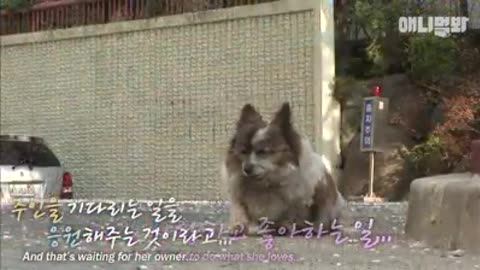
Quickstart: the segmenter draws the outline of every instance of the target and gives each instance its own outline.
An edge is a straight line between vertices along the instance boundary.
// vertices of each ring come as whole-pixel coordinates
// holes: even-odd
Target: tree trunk
[[[465,16],[463,17],[467,17],[469,16],[468,1],[470,0],[460,0],[458,1],[459,3],[460,15]]]

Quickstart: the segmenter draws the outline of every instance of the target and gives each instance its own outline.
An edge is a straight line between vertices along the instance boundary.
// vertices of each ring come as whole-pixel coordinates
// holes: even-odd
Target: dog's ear
[[[296,162],[298,165],[298,158],[300,154],[301,148],[301,139],[299,134],[297,133],[292,124],[292,114],[290,106],[288,102],[285,102],[277,112],[269,125],[278,128],[285,139],[287,143],[290,147],[296,158]]]
[[[237,129],[239,129],[248,124],[256,124],[264,122],[261,116],[251,104],[246,104],[242,109],[240,114],[240,118],[237,123]]]
[[[271,122],[272,127],[273,126],[277,126],[283,131],[291,130],[292,129],[291,118],[291,111],[290,106],[288,102],[284,102],[281,107],[276,113]]]

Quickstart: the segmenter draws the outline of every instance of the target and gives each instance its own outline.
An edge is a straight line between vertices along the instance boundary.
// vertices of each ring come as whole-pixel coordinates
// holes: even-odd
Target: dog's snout
[[[254,166],[251,164],[245,164],[243,167],[243,173],[247,176],[251,176],[253,174],[254,170]]]

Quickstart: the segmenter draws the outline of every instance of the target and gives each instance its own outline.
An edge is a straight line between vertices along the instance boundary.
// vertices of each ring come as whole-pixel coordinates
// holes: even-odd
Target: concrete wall
[[[151,199],[173,196],[181,200],[222,200],[219,183],[219,165],[241,108],[248,101],[259,107],[261,112],[271,114],[284,101],[290,101],[293,107],[297,127],[311,138],[329,163],[335,163],[338,155],[339,106],[332,100],[330,84],[334,76],[333,47],[333,1],[284,1],[154,19],[1,37],[1,64],[0,133],[31,134],[44,137],[73,174],[77,198],[102,198],[121,199],[128,198]]]

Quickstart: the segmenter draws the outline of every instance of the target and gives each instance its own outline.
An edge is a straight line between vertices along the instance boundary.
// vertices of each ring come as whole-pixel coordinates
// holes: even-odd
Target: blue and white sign
[[[367,150],[372,148],[373,146],[373,112],[373,103],[374,103],[372,99],[366,99],[364,102],[363,115],[362,124],[361,145],[363,150]]]

